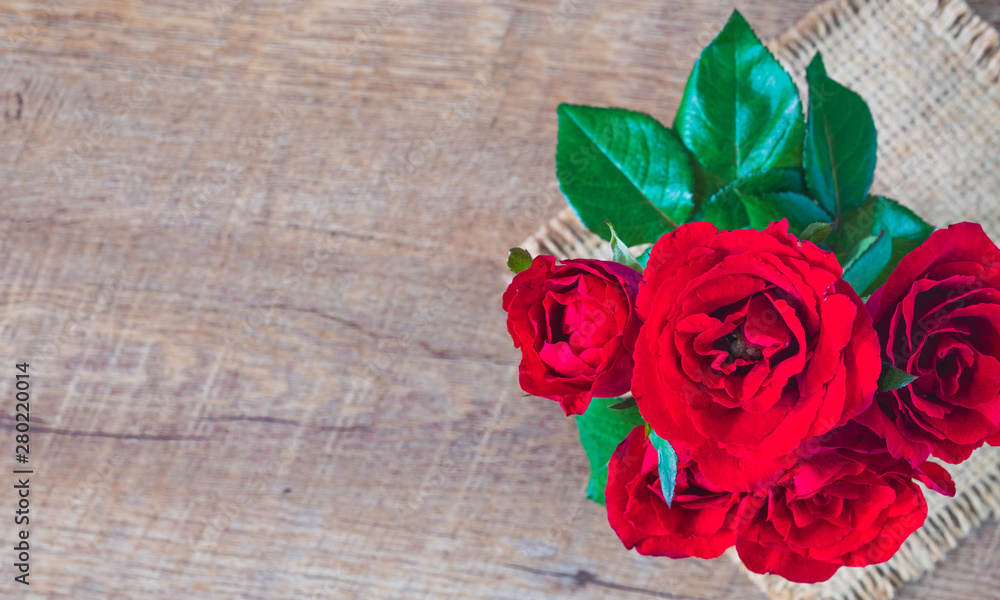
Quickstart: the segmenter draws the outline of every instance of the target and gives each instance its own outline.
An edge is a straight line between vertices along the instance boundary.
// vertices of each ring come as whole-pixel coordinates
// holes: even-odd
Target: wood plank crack
[[[703,600],[692,596],[672,594],[648,589],[624,585],[602,580],[592,573],[579,568],[575,573],[566,573],[555,571],[550,571],[513,564],[506,564],[507,567],[542,576],[572,579],[575,586],[581,588],[591,585],[613,590],[644,595],[652,597],[676,600]]]

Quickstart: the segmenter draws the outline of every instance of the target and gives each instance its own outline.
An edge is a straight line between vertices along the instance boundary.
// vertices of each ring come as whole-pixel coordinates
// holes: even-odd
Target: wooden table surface
[[[2,337],[0,371],[3,464],[14,469],[14,363],[31,363],[30,588],[16,583],[13,474],[0,483],[0,596],[7,598],[133,599],[646,598],[762,598],[729,561],[648,559],[622,549],[599,506],[582,497],[587,465],[572,424],[553,402],[523,397],[500,303],[506,251],[564,206],[554,178],[555,106],[561,102],[627,106],[670,121],[695,56],[726,20],[734,0],[601,3],[593,0],[315,2],[311,1],[212,0],[198,3],[53,0],[9,0],[0,5],[0,184]],[[904,599],[996,598],[1000,584],[1000,528],[990,523],[954,552],[936,576],[903,589]],[[812,0],[738,3],[763,38],[779,35],[815,6]],[[996,25],[1000,19],[997,0],[981,0],[975,7]]]

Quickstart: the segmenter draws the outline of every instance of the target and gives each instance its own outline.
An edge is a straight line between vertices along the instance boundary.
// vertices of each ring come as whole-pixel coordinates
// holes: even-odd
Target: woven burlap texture
[[[871,108],[878,131],[878,161],[873,191],[901,201],[938,228],[959,221],[978,221],[995,241],[1000,239],[1000,151],[1000,36],[962,1],[910,0],[835,1],[820,6],[790,31],[768,44],[805,92],[803,73],[816,51],[822,52],[829,75],[861,94]],[[959,490],[953,499],[928,491],[929,516],[924,526],[911,536],[889,562],[864,568],[842,568],[830,581],[812,585],[795,584],[778,577],[746,573],[771,598],[778,600],[888,600],[899,586],[925,574],[979,524],[1000,514],[1000,448],[981,448],[964,464],[949,467]],[[587,231],[570,209],[565,209],[523,244],[533,255],[550,254],[561,258],[580,257],[611,258],[606,243]],[[728,556],[740,562],[732,548]]]

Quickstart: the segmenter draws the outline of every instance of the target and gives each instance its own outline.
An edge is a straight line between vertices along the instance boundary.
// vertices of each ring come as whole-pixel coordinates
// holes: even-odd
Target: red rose
[[[883,359],[918,378],[905,388],[878,394],[871,408],[858,419],[887,439],[890,451],[897,457],[906,457],[916,465],[932,455],[953,464],[963,461],[991,435],[993,444],[1000,444],[1000,332],[1000,251],[976,223],[962,223],[935,232],[919,247],[904,257],[883,286],[874,292],[866,305],[883,346]]]
[[[653,246],[636,304],[644,323],[636,343],[632,389],[642,416],[663,439],[690,451],[706,479],[718,487],[738,491],[755,491],[774,481],[791,464],[802,441],[827,432],[869,406],[880,370],[878,341],[859,297],[841,277],[842,271],[833,254],[789,234],[787,221],[783,220],[761,230],[720,231],[705,221],[687,224],[664,236]]]
[[[614,397],[628,392],[633,368],[632,350],[640,324],[634,305],[640,274],[631,268],[612,262],[586,259],[567,260],[558,265],[552,256],[537,256],[528,269],[516,275],[503,296],[502,307],[508,312],[507,327],[516,347],[522,350],[519,381],[522,389],[531,394],[559,401],[566,415],[585,413],[592,397]]]
[[[847,426],[834,431],[822,441],[808,444],[810,455],[791,470],[764,495],[746,496],[739,509],[737,551],[744,564],[755,573],[773,573],[799,583],[811,583],[828,580],[841,566],[860,567],[888,560],[910,534],[923,524],[927,514],[927,504],[922,492],[913,479],[919,479],[931,488],[948,495],[955,495],[954,485],[944,468],[928,462],[918,469],[890,455],[883,439],[853,422]]]
[[[635,548],[640,554],[681,558],[693,556],[707,559],[719,556],[736,541],[735,522],[740,496],[712,485],[704,479],[689,454],[679,450],[675,494],[670,508],[664,501],[658,471],[658,456],[645,431],[645,425],[639,425],[619,445],[609,461],[609,474],[605,493],[608,516],[611,525],[627,549]]]

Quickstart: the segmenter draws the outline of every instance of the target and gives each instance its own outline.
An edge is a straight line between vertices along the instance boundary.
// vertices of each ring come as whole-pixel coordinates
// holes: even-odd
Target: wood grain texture
[[[649,559],[623,550],[599,507],[582,497],[588,467],[573,426],[554,403],[522,397],[498,299],[506,284],[505,252],[564,206],[554,178],[555,106],[561,102],[624,106],[670,120],[694,58],[725,21],[735,2],[596,2],[592,0],[315,2],[213,0],[204,3],[53,0],[46,3],[14,1],[0,5],[0,192],[2,215],[0,395],[13,398],[14,361],[32,363],[32,584],[28,593],[14,582],[13,552],[2,550],[2,597],[95,599],[612,598],[761,598],[759,592],[727,561]],[[991,524],[955,553],[934,580],[910,586],[899,597],[910,599],[990,598],[1000,586],[1000,529]],[[812,0],[736,4],[765,39],[781,33],[815,6]],[[12,446],[13,406],[2,406],[4,450]],[[1,483],[0,514],[14,508],[10,479]],[[3,516],[0,546],[13,545],[15,527]]]

